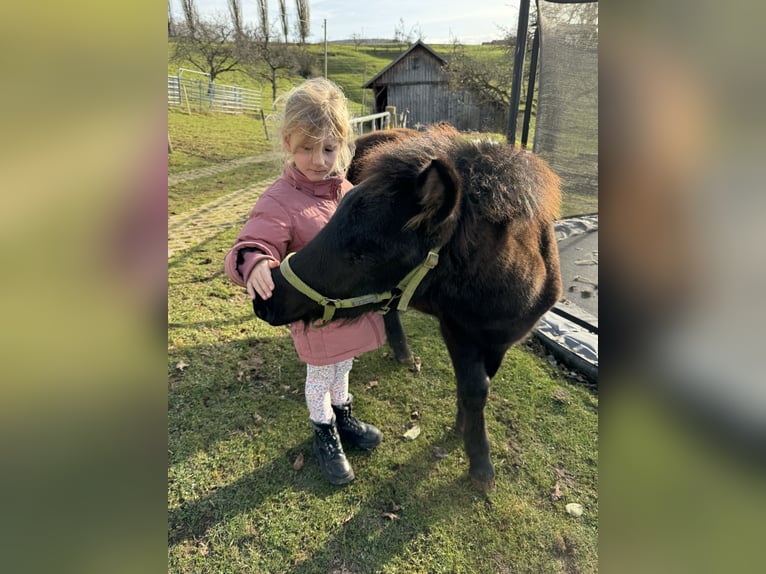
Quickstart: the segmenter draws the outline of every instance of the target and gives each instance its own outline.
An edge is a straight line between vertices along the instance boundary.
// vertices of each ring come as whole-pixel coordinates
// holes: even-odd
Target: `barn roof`
[[[447,64],[447,60],[446,60],[423,42],[418,40],[407,50],[400,55],[387,66],[361,87],[366,88],[372,88],[375,83],[386,73],[411,53],[417,49],[423,49],[428,53],[438,60],[441,65]]]

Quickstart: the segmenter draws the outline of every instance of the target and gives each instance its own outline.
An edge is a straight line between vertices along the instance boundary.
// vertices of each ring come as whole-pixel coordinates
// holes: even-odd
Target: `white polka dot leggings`
[[[339,406],[345,403],[348,399],[349,373],[352,367],[353,359],[349,359],[338,363],[324,366],[318,366],[307,364],[307,374],[305,386],[305,395],[311,421],[325,425],[332,420],[333,414],[331,405]]]

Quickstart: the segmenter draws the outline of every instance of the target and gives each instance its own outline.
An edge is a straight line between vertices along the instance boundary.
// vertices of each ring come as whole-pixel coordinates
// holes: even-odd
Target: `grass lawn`
[[[296,358],[288,332],[255,320],[246,296],[223,275],[220,261],[237,233],[234,229],[169,262],[169,356],[168,369],[169,495],[169,572],[596,572],[597,555],[597,395],[568,381],[531,344],[512,349],[494,380],[487,408],[488,429],[497,475],[497,490],[485,498],[471,487],[461,441],[451,431],[456,406],[452,368],[433,319],[411,311],[403,321],[415,353],[423,359],[422,371],[416,376],[392,361],[386,348],[361,356],[350,374],[357,415],[380,426],[385,440],[372,454],[353,452],[349,455],[358,479],[341,489],[325,483],[313,458],[303,390],[304,367]],[[567,502],[579,502],[586,510],[580,519],[566,514]],[[416,423],[423,431],[415,441],[406,441],[401,435]],[[300,471],[293,468],[299,455],[306,461]],[[551,494],[558,486],[561,498],[554,500]]]
[[[176,107],[168,107],[168,132],[174,151],[168,155],[168,170],[171,174],[215,164],[219,162],[240,157],[254,156],[271,152],[273,148],[272,143],[266,139],[261,119],[246,115],[187,113]]]
[[[232,191],[243,188],[258,182],[275,180],[281,174],[281,167],[278,159],[271,155],[265,155],[262,160],[236,169],[212,176],[182,182],[173,186],[168,189],[168,215],[178,215],[212,201]],[[232,214],[234,216],[247,214]]]
[[[598,501],[597,497],[598,395],[563,375],[533,339],[510,350],[493,382],[486,410],[488,433],[497,475],[497,489],[486,497],[471,486],[461,440],[451,432],[455,414],[455,384],[451,365],[433,318],[412,311],[403,317],[413,351],[422,359],[422,371],[416,375],[394,362],[385,346],[356,360],[350,379],[356,414],[382,428],[384,441],[373,453],[349,452],[358,479],[344,488],[326,485],[311,452],[311,434],[303,392],[305,368],[297,359],[287,328],[275,328],[255,319],[247,296],[224,276],[221,264],[239,229],[231,228],[168,261],[168,571],[175,573],[393,573],[484,572],[545,573],[597,571]],[[168,123],[174,151],[169,157],[170,174],[241,157],[263,155],[263,160],[227,172],[177,184],[169,189],[169,213],[181,214],[228,193],[279,174],[259,119],[224,115],[191,115],[170,109]],[[353,87],[366,65],[371,76],[400,52],[395,46],[336,46],[330,77],[339,82],[345,65],[349,78],[345,90],[359,103]],[[570,516],[564,507],[574,501],[585,507],[582,517]],[[402,435],[415,424],[423,431],[414,441]],[[361,64],[348,55],[357,50],[362,55]]]

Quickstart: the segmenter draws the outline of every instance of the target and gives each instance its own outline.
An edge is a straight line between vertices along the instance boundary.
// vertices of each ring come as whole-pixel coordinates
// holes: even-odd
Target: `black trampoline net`
[[[534,137],[534,150],[546,159],[563,181],[563,216],[598,213],[598,2],[558,3],[538,0],[538,24],[540,28],[540,58],[538,99]]]

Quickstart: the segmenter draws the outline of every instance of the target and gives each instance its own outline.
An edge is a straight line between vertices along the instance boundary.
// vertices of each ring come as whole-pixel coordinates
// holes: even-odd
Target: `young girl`
[[[286,95],[281,137],[283,147],[290,157],[281,177],[263,193],[252,210],[248,220],[225,259],[226,274],[237,284],[245,286],[250,297],[271,298],[274,287],[270,273],[288,253],[298,251],[314,237],[334,213],[340,198],[353,186],[343,177],[352,157],[348,142],[350,127],[345,96],[335,84],[325,79],[313,79],[305,82]],[[351,414],[352,397],[348,392],[348,383],[353,357],[381,346],[385,339],[383,323],[380,314],[371,313],[350,324],[332,323],[320,329],[307,327],[301,322],[290,325],[297,356],[308,365],[304,392],[314,433],[314,449],[323,475],[331,484],[344,484],[354,480],[354,473],[344,453],[342,443],[368,450],[377,446],[382,438],[381,431],[372,425],[361,422]]]

